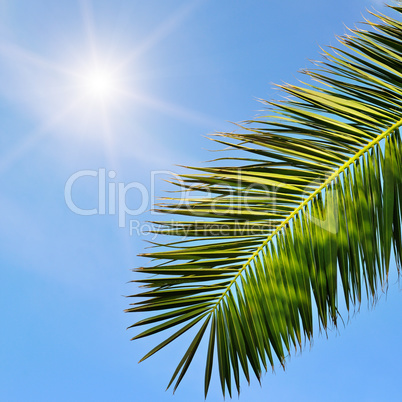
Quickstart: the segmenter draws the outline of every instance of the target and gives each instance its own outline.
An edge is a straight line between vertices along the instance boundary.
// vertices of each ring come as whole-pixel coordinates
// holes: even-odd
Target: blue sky
[[[144,250],[146,237],[130,229],[129,220],[138,220],[138,229],[150,217],[151,201],[169,187],[164,181],[170,171],[179,171],[173,164],[198,165],[212,157],[207,150],[215,147],[203,136],[213,132],[233,129],[229,121],[238,122],[258,115],[261,106],[255,99],[279,97],[272,83],[296,82],[298,70],[309,65],[308,59],[319,59],[319,47],[336,43],[335,36],[362,19],[365,8],[383,9],[380,2],[364,0],[312,1],[160,1],[91,1],[0,0],[0,279],[2,286],[0,301],[2,321],[0,333],[0,401],[202,401],[205,355],[201,351],[174,396],[164,389],[186,346],[186,337],[141,364],[136,363],[161,337],[130,342],[136,331],[125,329],[140,317],[123,313],[129,301],[122,296],[137,292],[131,269],[145,263],[135,256]],[[249,388],[244,382],[240,401],[398,400],[400,396],[400,336],[402,328],[395,311],[400,311],[401,295],[393,265],[388,294],[381,297],[375,309],[364,305],[345,328],[315,338],[314,346],[290,359],[286,372],[266,373],[261,388],[255,379]],[[122,216],[119,225],[118,204],[115,213],[76,215],[66,203],[65,186],[72,174],[86,170],[94,174],[78,177],[72,188],[72,202],[83,211],[98,208],[99,178],[103,168],[106,174],[106,198],[110,189],[132,184],[126,195],[127,208],[144,213],[134,216]],[[94,74],[108,79],[107,98],[92,81]],[[209,401],[222,400],[216,375],[210,390]]]

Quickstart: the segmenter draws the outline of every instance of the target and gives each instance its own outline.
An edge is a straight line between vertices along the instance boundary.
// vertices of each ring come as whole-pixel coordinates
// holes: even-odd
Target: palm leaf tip
[[[132,326],[151,326],[134,338],[138,338],[169,330],[174,332],[142,358],[149,357],[188,331],[195,330],[194,338],[176,369],[169,384],[177,388],[204,338],[207,348],[204,392],[207,396],[214,364],[218,371],[223,394],[234,386],[239,393],[242,374],[249,381],[252,372],[260,381],[261,373],[279,362],[282,366],[293,348],[301,349],[304,339],[312,340],[315,326],[313,316],[317,313],[319,329],[337,325],[339,296],[343,296],[348,309],[359,304],[364,297],[374,301],[387,280],[392,254],[399,270],[401,263],[402,237],[401,227],[402,173],[401,135],[402,117],[402,24],[399,20],[375,13],[376,22],[367,22],[368,30],[352,30],[353,35],[341,38],[341,47],[325,54],[325,58],[317,69],[305,72],[313,81],[302,86],[280,85],[288,99],[280,102],[266,102],[272,116],[251,121],[240,132],[221,134],[213,140],[241,152],[243,156],[226,158],[238,163],[194,169],[180,177],[180,187],[197,193],[195,197],[169,198],[157,210],[197,219],[161,222],[155,233],[181,238],[145,255],[154,259],[155,265],[137,270],[153,276],[136,281],[147,289],[135,296],[143,299],[132,304],[129,312],[147,312],[147,317]],[[390,7],[400,15],[402,7]]]

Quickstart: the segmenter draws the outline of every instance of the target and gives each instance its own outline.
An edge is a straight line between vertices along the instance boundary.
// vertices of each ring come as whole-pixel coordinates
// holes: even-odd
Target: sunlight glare
[[[111,98],[114,94],[117,88],[117,79],[111,72],[106,69],[101,69],[97,68],[91,71],[90,71],[83,76],[83,87],[86,95],[91,97],[97,100],[102,100],[104,101]]]
[[[88,100],[95,102],[110,103],[116,101],[117,94],[119,87],[119,80],[117,79],[117,75],[114,71],[114,69],[107,65],[99,65],[98,63],[84,69],[78,74],[77,88],[78,92]]]

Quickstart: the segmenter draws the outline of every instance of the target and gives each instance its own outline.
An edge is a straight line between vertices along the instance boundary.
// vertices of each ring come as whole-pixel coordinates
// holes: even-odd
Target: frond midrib
[[[396,122],[385,131],[380,134],[352,157],[347,160],[344,164],[335,171],[312,193],[297,207],[292,212],[267,238],[253,253],[234,277],[227,287],[223,294],[219,298],[216,303],[212,308],[210,312],[210,316],[214,313],[216,309],[233,285],[246,269],[262,250],[279,232],[283,228],[295,217],[298,212],[308,205],[308,203],[324,189],[346,169],[362,156],[364,154],[397,129],[402,126],[402,118]]]

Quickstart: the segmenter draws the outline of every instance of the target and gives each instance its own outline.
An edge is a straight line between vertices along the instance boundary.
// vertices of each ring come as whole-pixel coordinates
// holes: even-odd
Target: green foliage
[[[343,294],[348,309],[359,304],[364,294],[373,301],[386,283],[392,252],[399,267],[401,261],[402,171],[402,147],[399,129],[402,124],[402,22],[380,14],[374,14],[376,22],[366,22],[367,30],[351,30],[352,35],[339,38],[342,46],[324,54],[325,58],[314,70],[303,72],[311,78],[310,84],[280,86],[286,95],[286,101],[266,102],[272,114],[247,123],[240,133],[220,133],[213,140],[241,151],[241,157],[222,158],[228,165],[189,169],[195,171],[181,176],[176,184],[196,197],[166,198],[166,204],[159,206],[159,211],[193,217],[189,220],[159,223],[156,233],[181,238],[144,255],[156,261],[153,266],[136,270],[148,274],[146,279],[134,281],[145,286],[145,292],[130,297],[141,297],[127,312],[152,312],[132,326],[150,325],[133,340],[175,327],[175,332],[142,358],[147,358],[196,325],[199,329],[175,371],[170,383],[176,389],[187,370],[203,337],[208,344],[205,375],[205,396],[208,391],[213,364],[217,364],[223,395],[227,389],[231,396],[232,384],[239,392],[241,375],[249,381],[253,373],[258,378],[277,361],[282,365],[292,348],[301,348],[303,341],[313,337],[313,315],[316,310],[320,328],[337,325],[339,296]],[[402,7],[390,7],[398,13],[402,13]]]

